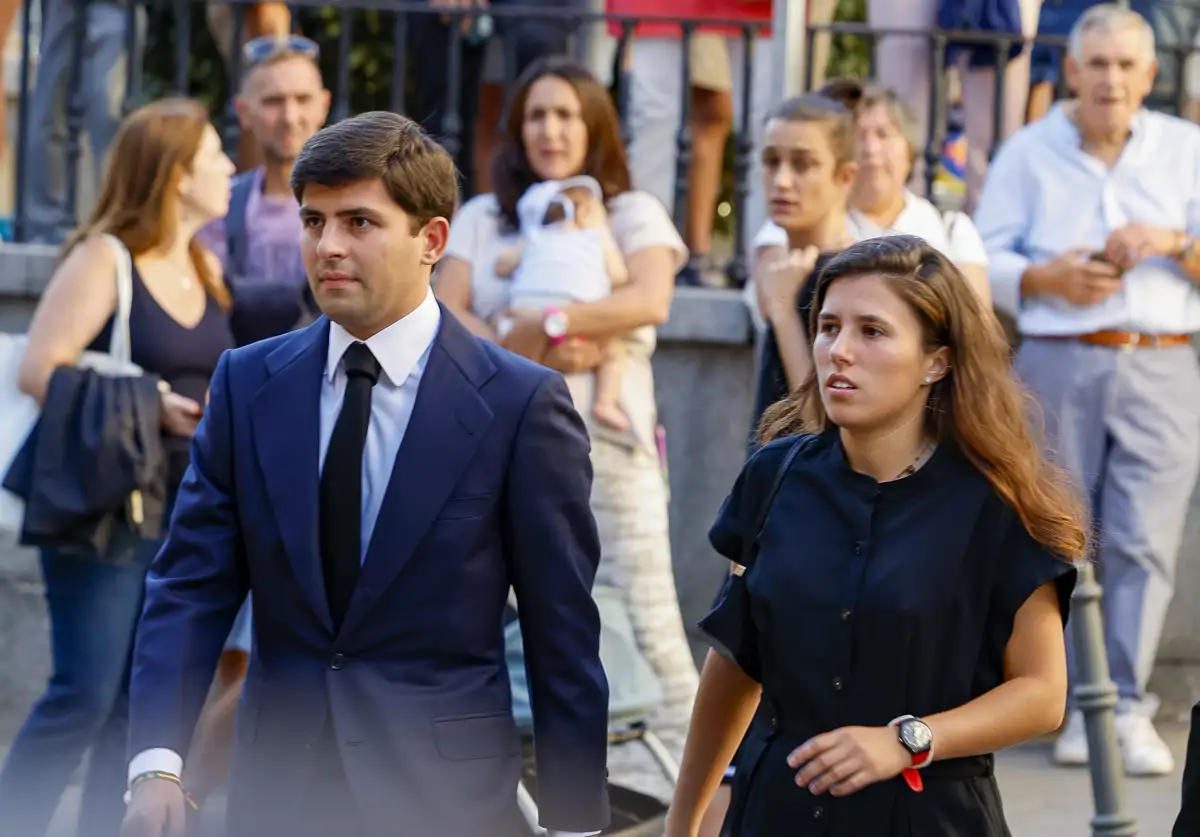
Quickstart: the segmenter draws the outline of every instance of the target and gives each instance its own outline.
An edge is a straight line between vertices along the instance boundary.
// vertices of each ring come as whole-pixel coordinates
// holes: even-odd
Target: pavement
[[[1013,837],[1091,837],[1090,822],[1093,810],[1089,775],[1086,769],[1059,769],[1050,763],[1051,739],[1044,739],[999,754],[997,771],[1008,821]],[[1180,783],[1188,731],[1185,725],[1165,724],[1159,729],[1176,755],[1177,768],[1173,776],[1150,779],[1126,779],[1124,785],[1127,812],[1136,819],[1139,837],[1169,837],[1179,805]],[[72,786],[65,795],[48,837],[73,837],[79,790]],[[664,784],[648,773],[640,782],[645,790],[660,795],[666,791]],[[622,754],[614,758],[614,776],[618,775],[618,764],[636,772],[636,760]],[[214,828],[210,837],[219,837],[219,829]]]

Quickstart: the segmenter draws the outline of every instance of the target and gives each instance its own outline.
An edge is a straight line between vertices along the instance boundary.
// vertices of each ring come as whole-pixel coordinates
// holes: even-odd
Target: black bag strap
[[[746,545],[743,556],[743,565],[748,567],[757,548],[775,498],[787,474],[801,450],[809,444],[816,438],[815,434],[801,436],[790,447],[781,465],[775,475],[772,485],[761,506],[756,524],[754,538]]]

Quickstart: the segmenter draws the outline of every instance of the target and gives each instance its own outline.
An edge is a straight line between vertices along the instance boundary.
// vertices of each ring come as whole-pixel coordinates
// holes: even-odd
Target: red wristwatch
[[[923,782],[919,772],[933,760],[933,737],[930,729],[925,722],[911,715],[903,715],[891,721],[888,726],[897,730],[898,740],[912,756],[912,766],[903,770],[901,775],[911,790],[915,792],[923,792]]]

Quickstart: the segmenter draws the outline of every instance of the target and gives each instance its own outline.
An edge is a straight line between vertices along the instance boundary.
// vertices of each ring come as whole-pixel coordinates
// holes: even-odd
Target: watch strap
[[[911,754],[911,766],[902,770],[901,776],[912,791],[919,793],[923,791],[923,780],[920,774],[920,770],[928,765],[932,760],[934,751],[932,739],[929,748],[919,753]],[[899,731],[902,724],[907,721],[921,721],[913,715],[903,715],[889,722],[888,727],[895,729],[899,738]],[[901,740],[901,746],[905,746]]]

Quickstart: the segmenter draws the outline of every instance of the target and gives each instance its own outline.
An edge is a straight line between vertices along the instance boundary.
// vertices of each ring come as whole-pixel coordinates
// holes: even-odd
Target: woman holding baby
[[[678,753],[698,680],[678,607],[668,531],[667,494],[658,441],[657,415],[651,366],[657,326],[668,318],[677,270],[686,262],[687,250],[664,207],[653,196],[632,190],[617,116],[606,89],[582,66],[568,59],[548,58],[531,65],[521,79],[509,107],[504,140],[492,167],[496,192],[465,202],[452,222],[449,242],[435,279],[436,296],[474,332],[528,358],[563,372],[592,437],[593,509],[599,528],[603,556],[595,585],[623,591],[640,647],[661,681],[666,697],[655,728]]]

